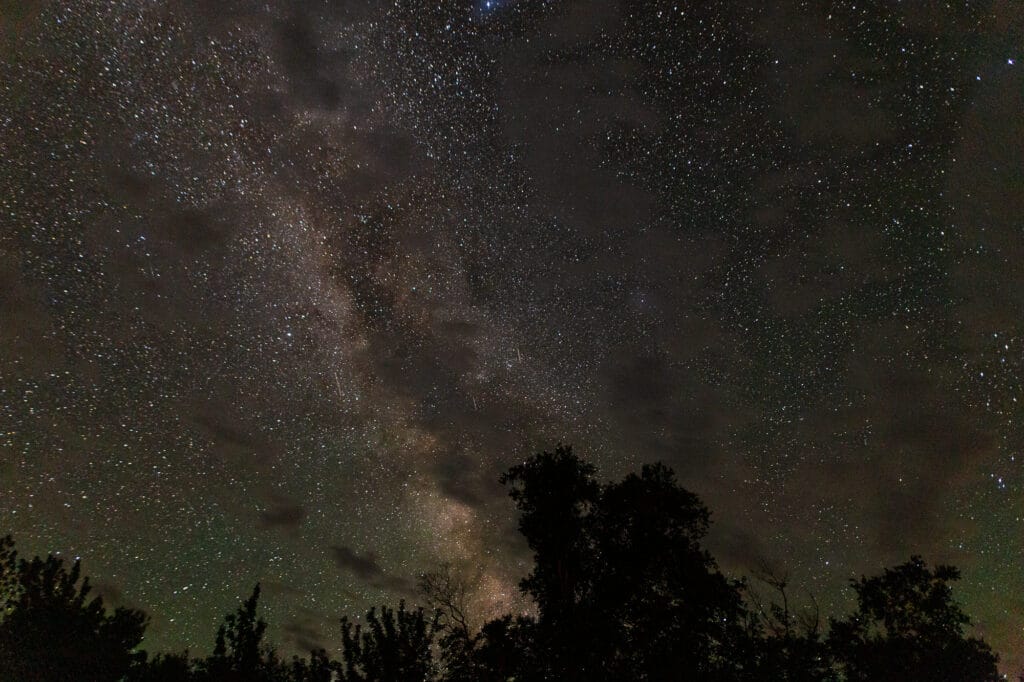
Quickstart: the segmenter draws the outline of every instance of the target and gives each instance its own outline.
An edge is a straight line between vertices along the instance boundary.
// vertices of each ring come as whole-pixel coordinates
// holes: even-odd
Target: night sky
[[[1018,2],[542,0],[347,2],[76,1],[71,3],[0,2],[0,535],[11,531],[23,552],[79,556],[107,599],[151,613],[148,647],[208,651],[219,620],[262,580],[271,637],[286,651],[339,642],[337,618],[412,595],[416,575],[447,559],[475,585],[477,620],[523,606],[514,587],[531,563],[498,475],[537,450],[569,442],[610,480],[653,460],[666,461],[714,512],[710,546],[724,568],[738,577],[766,562],[818,596],[826,614],[849,608],[848,578],[920,555],[962,568],[957,594],[1011,671],[1024,664],[1024,67],[1024,14]]]

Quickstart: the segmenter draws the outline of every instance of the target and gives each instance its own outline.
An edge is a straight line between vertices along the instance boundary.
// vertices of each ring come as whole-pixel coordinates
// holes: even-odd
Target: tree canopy
[[[0,540],[0,570],[2,574],[0,612],[0,678],[12,680],[79,680],[83,682],[114,682],[126,676],[131,668],[144,660],[144,655],[136,650],[142,640],[148,620],[142,612],[122,607],[109,612],[100,596],[89,598],[92,591],[88,578],[81,578],[81,563],[76,560],[68,570],[61,558],[53,556],[24,559],[17,556],[12,539],[8,536]]]
[[[266,639],[267,623],[259,615],[260,586],[219,626],[210,655],[198,659],[186,653],[148,655],[139,649],[149,619],[139,610],[108,607],[94,596],[77,560],[68,567],[59,556],[20,558],[10,537],[0,539],[0,680],[113,682],[424,682],[645,681],[692,680],[696,682],[906,682],[924,680],[995,682],[997,657],[983,640],[968,633],[971,621],[954,600],[952,588],[960,573],[950,565],[930,568],[919,556],[875,576],[852,579],[858,607],[848,616],[830,618],[826,633],[816,612],[801,619],[790,606],[786,579],[761,576],[775,594],[767,603],[745,582],[726,577],[702,543],[709,530],[710,514],[698,496],[680,486],[671,469],[656,462],[616,482],[598,482],[595,468],[561,445],[511,468],[501,477],[519,514],[519,530],[533,554],[533,566],[519,586],[536,607],[532,614],[504,615],[475,626],[466,586],[448,565],[422,575],[419,584],[424,607],[373,608],[360,623],[341,615],[337,659],[321,649],[285,662]]]
[[[631,474],[619,483],[600,484],[594,480],[594,468],[580,460],[569,448],[559,448],[553,453],[543,453],[511,469],[503,478],[520,512],[520,529],[534,553],[534,569],[521,583],[538,605],[536,629],[544,664],[540,676],[568,680],[621,680],[632,674],[651,680],[676,679],[680,670],[689,670],[693,679],[719,679],[738,664],[725,653],[735,650],[743,636],[741,585],[724,577],[700,543],[708,529],[710,515],[697,496],[678,486],[672,471],[661,464],[644,466],[640,475]]]
[[[985,682],[998,680],[996,657],[981,639],[964,636],[964,628],[970,624],[970,619],[953,600],[950,583],[959,579],[959,571],[955,567],[941,565],[932,570],[916,555],[909,562],[884,571],[883,575],[852,580],[852,586],[857,595],[858,610],[847,618],[832,621],[828,642],[846,681],[858,682],[917,679],[944,680],[950,682]]]

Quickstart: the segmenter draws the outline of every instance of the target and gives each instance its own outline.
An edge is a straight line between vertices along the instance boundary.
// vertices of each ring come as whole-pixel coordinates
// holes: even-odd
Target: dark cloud
[[[343,110],[355,120],[364,120],[369,113],[371,101],[367,97],[367,89],[354,79],[354,65],[357,60],[356,45],[346,44],[330,39],[326,32],[343,27],[359,14],[369,15],[366,10],[350,12],[339,11],[342,6],[358,8],[361,3],[337,3],[329,10],[333,13],[348,15],[344,17],[325,16],[319,13],[310,12],[311,8],[298,6],[289,18],[277,24],[275,33],[278,62],[283,69],[285,80],[290,89],[284,100],[291,107],[300,107],[315,110]]]
[[[945,491],[962,488],[980,475],[980,467],[996,458],[997,448],[991,434],[982,430],[965,412],[964,406],[922,402],[922,394],[915,391],[913,400],[894,400],[888,404],[897,407],[889,422],[882,425],[881,442],[886,445],[878,457],[888,460],[870,463],[875,476],[887,476],[887,486],[874,497],[869,515],[877,543],[881,549],[895,555],[906,554],[911,547],[943,552],[944,538],[953,521]]]
[[[102,597],[105,608],[110,609],[124,608],[140,610],[145,613],[148,609],[144,608],[133,595],[124,593],[124,587],[108,579],[90,579],[92,590],[89,596],[90,599],[97,596]]]
[[[256,477],[263,482],[273,481],[274,471],[287,460],[286,448],[277,440],[268,436],[261,426],[242,416],[238,408],[239,402],[249,400],[245,394],[235,387],[228,389],[215,401],[201,403],[191,415],[190,423],[196,435],[206,441],[217,467],[231,476]],[[305,517],[290,499],[275,493],[268,493],[267,509],[261,511],[258,525],[265,528],[274,525],[300,524]],[[248,505],[246,500],[238,508]],[[242,403],[253,407],[254,403]]]
[[[327,648],[327,641],[317,622],[311,618],[303,620],[286,622],[282,629],[285,639],[285,646],[301,651],[305,654]]]
[[[279,528],[286,531],[293,531],[301,526],[307,515],[305,507],[286,497],[275,495],[266,509],[260,511],[258,523],[260,528],[267,529]]]
[[[619,363],[612,364],[606,371],[607,391],[603,401],[609,407],[609,417],[616,425],[616,432],[628,435],[621,447],[632,447],[646,459],[663,461],[674,467],[684,476],[705,472],[719,463],[722,453],[717,442],[723,423],[731,417],[717,392],[702,383],[698,377],[683,367],[671,365],[665,356],[633,356],[625,355]]]
[[[303,589],[289,583],[271,579],[265,579],[261,581],[261,588],[269,595],[276,598],[279,594],[283,597],[305,597],[306,593]]]
[[[111,582],[102,580],[90,581],[96,595],[101,596],[108,608],[114,608],[125,605],[123,589]]]
[[[388,573],[379,565],[376,554],[372,552],[361,554],[349,547],[341,545],[333,545],[328,548],[333,561],[338,568],[351,573],[361,581],[369,585],[399,592],[409,593],[414,589],[415,585],[412,579]]]
[[[33,28],[33,23],[38,19],[45,4],[40,0],[26,0],[17,2],[4,3],[3,12],[0,16],[0,50],[11,50],[18,35],[23,34]]]
[[[742,528],[735,525],[727,526],[717,523],[713,524],[708,543],[715,556],[721,563],[723,569],[747,576],[751,575],[762,567],[767,567],[772,563],[768,558],[774,556],[775,552],[768,541],[748,528]],[[789,562],[781,558],[777,566],[771,564],[771,570],[780,572],[789,566]]]
[[[362,556],[347,546],[330,546],[330,551],[336,565],[340,568],[350,571],[363,580],[372,580],[384,574],[377,563],[376,557],[372,552]]]
[[[867,53],[858,53],[843,39],[840,32],[831,30],[826,12],[802,12],[794,5],[779,3],[767,14],[760,29],[762,38],[780,62],[771,79],[771,91],[778,94],[776,114],[781,117],[788,131],[802,143],[819,147],[821,155],[850,154],[867,145],[892,143],[897,131],[895,122],[885,108],[872,106],[871,101],[891,99],[896,95],[889,80],[877,77],[886,67]],[[787,40],[777,40],[783,32],[787,35]],[[850,77],[836,78],[839,72]]]
[[[264,442],[255,435],[255,429],[221,415],[217,415],[212,412],[204,411],[195,413],[193,418],[196,424],[202,428],[216,443],[226,449],[242,454],[248,454],[261,448]]]
[[[123,155],[127,151],[119,148],[116,152],[118,158],[110,160],[108,183],[111,194],[121,197],[142,213],[144,219],[134,223],[120,221],[114,234],[107,234],[121,246],[143,238],[149,247],[162,250],[160,262],[185,264],[207,258],[219,263],[226,256],[224,252],[230,241],[241,229],[234,221],[236,208],[226,204],[212,204],[200,207],[183,205],[172,197],[166,186],[157,178],[132,170],[133,163],[125,167]],[[107,244],[108,249],[116,244]]]
[[[458,453],[445,456],[439,459],[434,472],[440,491],[452,499],[473,508],[480,508],[493,503],[496,498],[500,499],[502,492],[498,479],[501,472],[495,467],[486,467],[486,458],[481,458],[477,452],[474,456],[467,453]]]

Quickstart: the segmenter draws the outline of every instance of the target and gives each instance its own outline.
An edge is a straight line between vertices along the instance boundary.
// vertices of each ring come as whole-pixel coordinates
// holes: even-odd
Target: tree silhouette
[[[258,615],[260,586],[219,626],[211,655],[196,661],[187,654],[147,656],[138,650],[147,622],[144,613],[124,608],[108,611],[100,598],[89,599],[90,587],[77,561],[68,569],[59,557],[20,559],[10,537],[0,538],[0,680],[57,682],[536,682],[555,680],[570,682],[905,682],[924,680],[951,682],[996,682],[996,656],[984,641],[964,634],[971,622],[952,599],[951,585],[960,575],[952,566],[929,567],[918,556],[877,576],[852,580],[858,608],[845,619],[831,619],[827,637],[822,631],[817,606],[805,616],[791,604],[787,580],[764,571],[757,576],[773,593],[764,601],[753,586],[726,578],[703,546],[711,516],[699,498],[679,485],[671,469],[661,464],[648,465],[617,482],[597,483],[594,468],[560,445],[553,453],[543,452],[510,469],[501,479],[519,511],[519,528],[534,554],[534,567],[519,585],[535,601],[535,613],[501,616],[475,628],[479,614],[470,613],[471,584],[445,564],[420,578],[419,588],[428,608],[371,608],[362,624],[341,618],[341,661],[334,660],[322,649],[284,663],[265,639],[268,624]]]
[[[536,621],[531,617],[506,615],[486,623],[473,641],[472,657],[466,666],[457,670],[449,679],[453,682],[505,682],[509,680],[529,681],[543,679],[545,667],[540,659],[539,640]]]
[[[908,682],[912,680],[942,680],[946,682],[993,682],[999,679],[996,666],[997,658],[986,643],[974,637],[965,637],[963,630],[971,621],[953,600],[950,582],[960,579],[955,567],[940,565],[932,572],[920,557],[914,556],[909,562],[884,571],[883,575],[851,581],[857,596],[858,610],[846,619],[832,621],[828,641],[846,681],[851,682]]]
[[[520,511],[519,529],[534,554],[534,569],[521,583],[521,588],[533,598],[547,623],[558,625],[557,621],[570,616],[581,599],[587,562],[594,559],[584,529],[584,519],[600,496],[600,487],[593,479],[595,471],[593,466],[578,459],[568,447],[559,446],[554,453],[542,452],[520,465],[514,466],[500,478],[501,482],[510,486],[509,495]]]
[[[355,624],[346,617],[342,618],[343,665],[339,667],[342,682],[423,682],[434,678],[436,670],[432,654],[432,648],[439,626],[437,614],[429,621],[422,607],[408,612],[402,599],[397,610],[381,607],[379,616],[375,608],[370,610],[366,616],[367,626]]]
[[[325,650],[321,649],[311,652],[308,661],[295,657],[292,662],[290,679],[294,682],[331,682],[335,679],[334,674],[337,669],[337,664],[329,658]]]
[[[188,682],[194,679],[193,672],[193,662],[189,659],[188,652],[178,654],[158,654],[151,658],[134,666],[127,678],[127,682]]]
[[[18,564],[17,553],[13,539],[9,534],[7,536],[0,538],[0,620],[7,616],[17,601],[18,589]]]
[[[91,588],[88,578],[81,578],[81,563],[76,560],[68,571],[62,559],[51,555],[46,558],[19,559],[9,536],[0,541],[0,563],[2,599],[0,606],[0,679],[8,680],[110,682],[122,679],[134,664],[142,660],[145,655],[134,650],[142,640],[147,623],[145,613],[120,607],[111,613],[105,607],[101,597],[89,598]]]
[[[286,678],[288,668],[277,658],[273,649],[263,641],[267,626],[266,622],[256,615],[260,593],[260,585],[256,584],[250,597],[233,613],[226,615],[224,623],[218,629],[212,654],[199,664],[198,679],[211,682],[274,682]]]
[[[422,574],[417,583],[418,592],[425,601],[427,607],[438,615],[438,672],[443,679],[455,682],[478,679],[478,672],[473,660],[477,639],[470,624],[468,601],[470,586],[462,576],[454,574],[451,564],[443,563],[435,570]]]
[[[692,679],[715,679],[729,675],[738,662],[731,658],[745,647],[742,628],[743,606],[738,584],[725,578],[700,543],[709,528],[709,513],[696,495],[678,486],[672,470],[662,464],[644,465],[640,475],[630,474],[620,483],[605,485],[600,503],[591,516],[591,534],[598,559],[587,616],[595,620],[603,614],[611,614],[607,643],[618,645],[623,671],[640,671],[646,679],[677,680],[681,670],[691,671]]]
[[[599,485],[594,479],[594,468],[576,457],[570,448],[559,446],[554,453],[542,453],[511,469],[502,478],[520,511],[520,529],[534,553],[534,569],[520,586],[536,600],[539,611],[536,627],[539,677],[572,680],[629,679],[676,680],[683,670],[694,680],[726,678],[737,664],[728,656],[737,651],[744,636],[743,605],[738,584],[725,578],[700,543],[708,529],[709,513],[696,496],[678,485],[671,469],[659,464],[644,466],[640,475],[630,474],[622,482]]]
[[[816,601],[811,597],[813,608],[802,613],[793,608],[789,595],[787,578],[772,573],[766,566],[753,574],[758,581],[772,590],[773,598],[766,603],[753,588],[747,585],[747,594],[754,607],[749,613],[750,642],[753,646],[749,654],[758,678],[780,682],[834,682],[838,679],[822,635],[820,614]]]

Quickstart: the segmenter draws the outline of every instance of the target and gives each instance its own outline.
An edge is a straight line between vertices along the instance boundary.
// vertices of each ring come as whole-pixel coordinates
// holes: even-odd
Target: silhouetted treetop
[[[858,610],[845,619],[832,619],[828,642],[845,678],[849,682],[922,679],[956,682],[986,682],[999,680],[996,666],[997,658],[982,640],[964,635],[964,629],[971,621],[953,600],[950,583],[959,579],[959,572],[951,566],[939,566],[931,571],[920,557],[914,556],[909,562],[884,571],[883,575],[852,580],[852,586],[857,595]]]
[[[0,543],[0,569],[2,573],[0,615],[0,680],[79,680],[83,682],[112,682],[122,679],[133,665],[145,657],[135,649],[141,643],[148,620],[143,612],[119,607],[112,612],[106,610],[101,596],[90,598],[91,588],[88,578],[81,578],[81,563],[76,560],[68,571],[63,560],[52,555],[29,560],[18,558],[11,537],[6,537]]]
[[[764,600],[750,584],[726,578],[702,543],[709,532],[710,514],[698,496],[682,487],[669,467],[655,462],[615,482],[598,482],[595,468],[561,445],[512,467],[501,479],[519,513],[519,529],[533,553],[533,568],[519,585],[536,610],[494,618],[476,627],[484,618],[471,612],[471,584],[447,564],[420,577],[420,592],[428,607],[372,608],[360,623],[343,616],[340,621],[340,661],[321,649],[285,662],[266,640],[267,624],[259,614],[260,584],[217,629],[212,654],[200,659],[186,653],[148,657],[137,650],[148,622],[143,612],[121,608],[110,611],[92,592],[77,560],[69,568],[57,557],[22,559],[10,537],[0,538],[0,681],[63,682],[836,682],[996,682],[996,657],[984,640],[966,634],[971,622],[953,599],[952,585],[960,576],[953,566],[928,567],[918,556],[877,576],[852,580],[858,607],[848,617],[831,619],[825,634],[816,607],[804,620],[790,602],[787,580],[764,572],[759,578],[774,591],[772,600]]]
[[[536,629],[542,677],[569,679],[620,679],[631,674],[647,679],[671,679],[681,670],[692,670],[693,679],[712,679],[729,666],[724,653],[742,638],[742,602],[737,585],[724,577],[699,542],[708,531],[709,514],[697,496],[679,486],[671,469],[661,464],[649,465],[618,483],[598,484],[594,467],[580,460],[570,448],[560,446],[554,453],[542,453],[511,469],[502,479],[520,511],[520,529],[534,553],[534,569],[522,582],[522,588],[534,598],[540,611]]]
[[[228,682],[271,682],[284,678],[285,666],[277,657],[272,647],[264,641],[267,623],[257,615],[259,598],[261,593],[260,586],[257,582],[251,594],[235,612],[227,614],[216,635],[212,654],[199,665],[199,679],[211,682],[222,680]]]
[[[403,599],[396,610],[383,606],[378,614],[376,609],[371,609],[366,615],[366,625],[355,624],[346,617],[342,618],[342,664],[339,668],[341,682],[422,682],[433,679],[436,669],[432,654],[432,647],[439,627],[437,614],[429,620],[422,608],[407,610]]]
[[[586,563],[595,559],[587,536],[583,532],[583,520],[599,497],[601,488],[593,479],[595,467],[578,459],[568,447],[559,446],[554,453],[542,452],[524,463],[513,467],[500,478],[501,482],[509,486],[509,494],[520,511],[519,529],[534,553],[535,563],[533,572],[520,583],[536,602],[542,613],[554,618],[573,606],[581,596]]]

